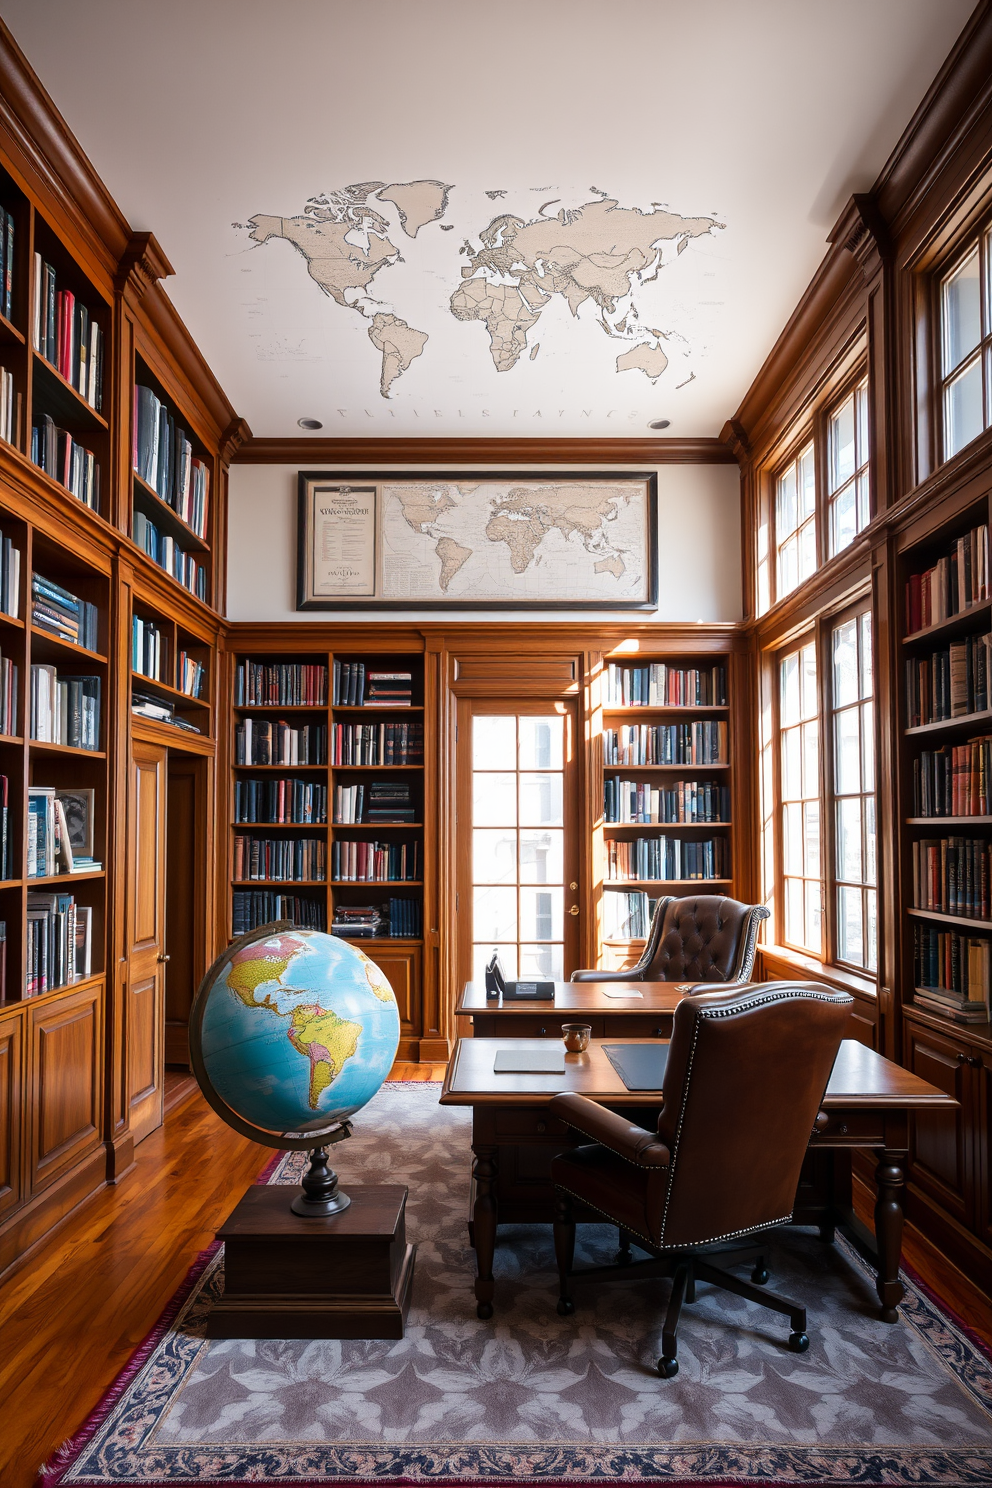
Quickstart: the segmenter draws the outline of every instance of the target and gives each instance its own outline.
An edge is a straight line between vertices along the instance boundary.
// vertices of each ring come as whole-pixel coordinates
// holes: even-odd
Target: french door
[[[462,699],[458,702],[457,765],[456,906],[459,981],[482,980],[486,962],[496,948],[507,978],[566,979],[577,964],[581,907],[578,896],[578,782],[575,705],[565,700]]]

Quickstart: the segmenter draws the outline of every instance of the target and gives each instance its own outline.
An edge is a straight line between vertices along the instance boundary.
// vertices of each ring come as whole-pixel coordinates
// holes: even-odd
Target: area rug
[[[72,1485],[342,1485],[356,1483],[523,1484],[664,1483],[716,1486],[730,1483],[920,1485],[985,1488],[992,1484],[992,1361],[974,1338],[910,1277],[899,1325],[878,1322],[870,1270],[844,1241],[827,1247],[810,1230],[784,1230],[771,1258],[773,1287],[809,1308],[811,1347],[802,1357],[786,1351],[784,1320],[732,1295],[703,1286],[682,1316],[678,1377],[664,1382],[655,1371],[668,1282],[577,1287],[575,1316],[559,1319],[550,1226],[506,1227],[499,1232],[495,1318],[476,1319],[466,1221],[470,1157],[470,1114],[439,1106],[437,1084],[388,1084],[356,1120],[354,1139],[334,1152],[342,1183],[402,1182],[410,1186],[407,1235],[418,1243],[413,1301],[405,1336],[400,1342],[204,1340],[204,1319],[223,1285],[223,1251],[202,1257],[185,1289],[86,1426],[43,1472],[44,1488]],[[600,1263],[615,1251],[616,1231],[582,1226],[580,1263]],[[281,1158],[267,1181],[290,1186],[298,1181],[303,1155]]]

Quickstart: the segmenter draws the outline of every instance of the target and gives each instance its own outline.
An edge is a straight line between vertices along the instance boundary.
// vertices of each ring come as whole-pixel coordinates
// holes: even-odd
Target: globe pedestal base
[[[326,1148],[317,1148],[310,1153],[310,1165],[302,1180],[302,1193],[296,1196],[290,1207],[293,1213],[302,1217],[325,1218],[339,1213],[348,1208],[351,1202],[350,1197],[339,1190],[337,1175],[328,1165]]]

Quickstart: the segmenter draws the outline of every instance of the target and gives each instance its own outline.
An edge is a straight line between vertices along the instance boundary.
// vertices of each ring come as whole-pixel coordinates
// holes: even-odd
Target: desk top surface
[[[615,1105],[645,1106],[662,1100],[662,1092],[629,1091],[603,1051],[603,1045],[648,1044],[657,1049],[661,1042],[655,1039],[593,1039],[583,1054],[565,1054],[565,1074],[493,1074],[495,1052],[506,1045],[500,1038],[459,1038],[449,1064],[439,1102],[448,1105],[544,1105],[557,1093],[570,1091]],[[951,1096],[853,1039],[842,1041],[822,1105],[824,1109],[952,1109],[958,1104]],[[547,1051],[548,1039],[515,1039],[512,1047]]]
[[[699,983],[632,981],[628,982],[555,982],[554,1000],[487,1000],[484,985],[472,982],[465,984],[455,1010],[455,1017],[484,1013],[498,1016],[531,1012],[553,1016],[560,1013],[569,1014],[578,1012],[604,1014],[671,1012],[675,1009],[685,993]]]

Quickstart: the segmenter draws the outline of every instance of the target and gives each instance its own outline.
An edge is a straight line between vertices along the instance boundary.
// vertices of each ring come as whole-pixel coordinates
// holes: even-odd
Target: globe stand
[[[293,1213],[303,1217],[327,1217],[343,1212],[351,1203],[351,1198],[339,1190],[337,1174],[328,1165],[327,1148],[322,1146],[310,1152],[310,1165],[302,1179],[302,1193],[297,1195],[290,1206]],[[341,1130],[327,1140],[338,1141],[350,1136],[351,1128],[344,1122]]]

